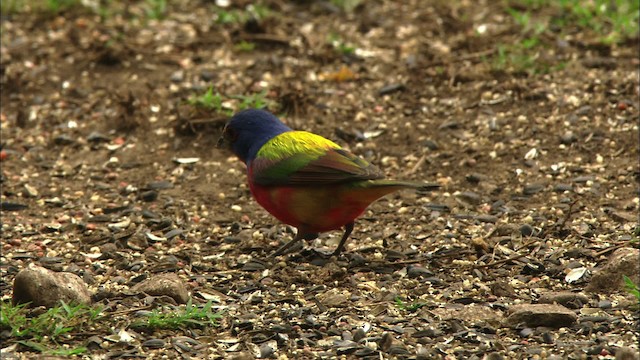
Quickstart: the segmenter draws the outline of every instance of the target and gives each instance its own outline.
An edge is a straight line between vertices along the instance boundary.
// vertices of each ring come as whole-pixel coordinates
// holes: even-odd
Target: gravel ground
[[[233,11],[255,17],[222,24],[213,4],[205,1],[172,1],[163,20],[145,18],[150,2],[113,3],[113,12],[101,18],[88,9],[73,9],[58,15],[26,13],[2,17],[1,101],[2,159],[2,247],[0,291],[4,300],[12,298],[15,275],[30,264],[78,275],[87,286],[93,304],[105,306],[106,318],[89,330],[66,337],[63,344],[88,347],[86,358],[232,358],[501,359],[638,359],[638,300],[623,290],[622,274],[640,284],[638,264],[638,123],[639,117],[638,38],[604,46],[591,31],[546,31],[534,62],[554,70],[548,72],[497,66],[501,45],[521,42],[525,34],[498,2],[370,1],[347,12],[323,1],[266,1],[267,17],[244,1],[233,2]],[[229,113],[193,106],[189,100],[212,87],[222,95],[224,108],[239,109],[244,100],[236,95],[265,94],[269,108],[294,128],[311,131],[332,139],[379,166],[391,178],[438,182],[442,190],[426,194],[398,193],[374,203],[359,221],[342,257],[327,259],[342,233],[330,232],[273,262],[267,256],[294,234],[251,200],[243,163],[214,146]],[[199,305],[211,300],[222,315],[218,326],[191,329],[142,331],[128,327],[128,319],[141,310],[185,302],[189,297]],[[37,354],[3,330],[3,358],[33,358]],[[169,275],[167,293],[156,293],[143,285]],[[542,21],[555,15],[543,9],[535,13]],[[109,340],[124,331],[132,337],[127,341]]]

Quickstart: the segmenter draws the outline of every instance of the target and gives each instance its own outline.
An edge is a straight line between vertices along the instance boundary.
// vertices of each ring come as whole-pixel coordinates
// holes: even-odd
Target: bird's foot
[[[269,258],[274,258],[280,255],[283,255],[295,251],[293,250],[298,250],[302,249],[302,244],[301,240],[312,240],[318,237],[319,233],[310,233],[299,230],[295,237],[290,241],[286,243],[276,250]]]
[[[284,255],[301,251],[303,247],[303,243],[298,241],[294,242],[296,243],[287,243],[285,244],[269,255],[269,259],[273,259],[277,257],[277,256]]]

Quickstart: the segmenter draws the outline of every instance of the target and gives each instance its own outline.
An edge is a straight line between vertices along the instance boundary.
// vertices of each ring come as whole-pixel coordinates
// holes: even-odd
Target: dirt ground
[[[58,13],[2,15],[1,101],[2,151],[2,254],[0,292],[10,300],[15,273],[32,263],[81,275],[109,317],[92,331],[74,334],[62,342],[72,347],[97,342],[82,355],[91,358],[320,358],[388,358],[455,359],[508,358],[607,359],[624,347],[638,348],[638,311],[624,287],[586,291],[588,302],[574,311],[578,321],[565,327],[508,325],[505,321],[513,304],[536,304],[544,293],[560,291],[583,292],[591,277],[618,248],[637,247],[639,82],[638,37],[604,45],[589,29],[546,29],[527,66],[505,56],[503,44],[519,44],[532,33],[514,22],[501,2],[366,1],[349,10],[328,2],[272,0],[257,9],[240,0],[224,10],[242,17],[223,22],[221,8],[208,1],[170,2],[162,19],[149,18],[149,2],[116,3],[107,15],[83,7]],[[360,219],[343,256],[326,259],[340,238],[340,231],[331,232],[272,262],[266,258],[294,232],[276,221],[250,197],[243,163],[214,146],[230,111],[243,108],[243,96],[264,96],[270,109],[292,127],[326,136],[379,166],[391,178],[437,182],[442,189],[428,194],[398,193],[374,203]],[[168,300],[128,294],[127,289],[144,278],[167,272],[180,276],[196,304],[212,300],[222,315],[219,326],[191,329],[136,332],[130,343],[104,341],[123,328],[136,311],[166,304]],[[192,104],[211,86],[224,100],[216,110]],[[22,345],[12,348],[15,356],[36,357],[34,350]],[[541,22],[558,15],[544,9],[534,12]],[[566,281],[571,269],[588,269],[580,278]],[[192,340],[188,349],[175,345],[185,338]],[[3,337],[4,348],[20,339]],[[150,339],[159,339],[161,346],[147,346]]]

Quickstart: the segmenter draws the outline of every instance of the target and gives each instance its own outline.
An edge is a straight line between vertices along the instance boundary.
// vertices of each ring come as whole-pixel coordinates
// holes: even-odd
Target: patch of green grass
[[[91,12],[99,16],[103,20],[109,17],[127,12],[130,6],[140,10],[139,12],[133,11],[137,14],[141,14],[148,19],[161,19],[165,17],[167,13],[168,0],[141,0],[130,2],[123,2],[111,0],[4,0],[0,2],[0,8],[3,14],[10,14],[25,13],[41,15],[57,15],[65,11],[76,10],[87,12]]]
[[[230,97],[234,99],[241,100],[238,106],[238,110],[242,110],[250,108],[256,108],[260,109],[268,107],[272,102],[266,98],[267,92],[268,91],[264,90],[261,92],[248,95],[235,95]]]
[[[241,17],[242,19],[241,12],[237,10],[227,10],[220,8],[216,8],[216,22],[220,24],[231,24],[238,23],[242,22]]]
[[[258,108],[260,109],[269,107],[273,102],[267,98],[267,91],[265,90],[261,92],[247,95],[231,95],[225,98],[217,90],[215,94],[212,86],[206,92],[200,95],[194,96],[189,99],[188,103],[196,107],[212,111],[216,113],[223,114],[230,116],[236,111],[252,108]],[[229,101],[235,101],[236,105],[231,108],[225,105]]]
[[[63,11],[76,7],[80,8],[84,7],[81,0],[37,0],[33,1],[23,0],[2,0],[0,3],[0,9],[3,14],[12,14],[26,12],[38,12],[56,14]]]
[[[147,18],[157,20],[162,19],[166,15],[167,9],[167,0],[145,0],[145,13]]]
[[[45,355],[64,356],[80,355],[88,351],[87,347],[77,345],[86,335],[87,331],[93,331],[101,325],[107,318],[103,312],[103,307],[90,307],[86,305],[71,305],[63,302],[59,305],[37,315],[31,315],[32,310],[23,305],[14,305],[9,301],[1,303],[0,314],[0,330],[8,332],[11,336],[6,341],[20,344]],[[185,306],[180,306],[170,312],[165,309],[157,309],[148,313],[143,320],[129,319],[125,320],[127,326],[152,330],[163,329],[181,329],[216,325],[220,315],[212,309],[212,301],[202,306],[193,305],[190,300]]]
[[[67,355],[80,354],[88,350],[83,347],[71,347],[60,344],[72,338],[73,334],[81,332],[89,325],[94,323],[102,318],[102,308],[83,305],[71,305],[63,302],[58,306],[49,309],[44,313],[34,316],[29,316],[29,311],[25,305],[14,305],[8,301],[1,304],[0,313],[0,328],[10,332],[11,337],[19,339],[19,343],[45,354],[56,355]]]
[[[567,23],[574,22],[578,24],[581,28],[594,30],[600,36],[600,41],[610,44],[620,42],[630,38],[638,38],[640,15],[640,3],[636,0],[594,0],[590,1],[570,0],[557,0],[560,6],[570,16],[565,16],[565,19],[558,17],[553,21],[561,26]]]
[[[547,73],[563,69],[567,63],[563,61],[552,61],[548,59],[545,60],[541,59],[542,50],[539,45],[539,40],[535,38],[524,39],[520,42],[515,44],[498,44],[496,55],[493,56],[491,63],[492,67],[497,70],[512,71],[533,74]]]
[[[221,95],[217,92],[213,93],[213,88],[211,85],[205,93],[196,96],[192,96],[188,101],[191,105],[220,113],[226,113],[231,109],[224,108],[223,103],[223,99]]]
[[[543,43],[542,36],[548,29],[548,23],[535,19],[530,10],[523,11],[509,8],[506,10],[511,16],[516,24],[520,27],[520,35],[514,43],[498,45],[496,54],[493,59],[492,65],[494,69],[530,73],[546,73],[554,69],[554,65],[548,61],[540,61],[541,55],[545,50]]]
[[[3,14],[7,15],[8,14],[13,14],[21,12],[24,7],[25,0],[4,0],[0,2],[0,10]]]
[[[236,51],[249,52],[254,50],[256,46],[256,44],[252,42],[248,42],[243,40],[236,44],[235,44],[234,48]]]
[[[75,7],[83,7],[82,1],[78,0],[47,0],[46,3],[47,7],[50,12],[56,13]]]
[[[215,6],[214,11],[216,15],[216,22],[220,24],[238,24],[243,23],[250,19],[262,20],[268,17],[272,14],[271,10],[266,6],[258,3],[259,4],[248,4],[244,10],[236,9],[231,9],[229,10]]]
[[[619,43],[639,36],[640,2],[636,0],[594,0],[590,1],[574,0],[506,0],[504,3],[505,9],[519,29],[515,40],[511,43],[503,43],[498,45],[496,53],[489,59],[494,69],[527,73],[531,74],[552,72],[565,67],[566,63],[555,54],[551,49],[555,48],[554,39],[561,39],[567,34],[583,33],[585,39],[591,39],[604,44]]]
[[[640,2],[636,0],[593,0],[589,1],[577,0],[511,0],[506,2],[507,11],[513,18],[516,23],[523,27],[524,31],[527,31],[527,17],[531,18],[533,13],[551,17],[548,25],[553,25],[562,33],[581,31],[586,31],[595,33],[597,40],[607,44],[618,43],[630,39],[638,37],[640,29]],[[513,10],[516,8],[526,8],[522,11]]]
[[[530,11],[522,11],[516,10],[512,8],[508,8],[507,11],[511,16],[514,20],[515,23],[521,27],[521,32],[525,34],[533,33],[529,37],[538,39],[537,38],[543,33],[547,30],[548,26],[544,21],[532,20],[532,15]]]
[[[62,346],[49,347],[45,346],[41,343],[27,340],[28,341],[17,341],[22,345],[47,355],[58,356],[65,356],[80,355],[87,352],[87,348],[82,346],[78,347],[70,347],[62,345]]]
[[[628,276],[624,275],[623,278],[624,283],[626,291],[634,296],[638,301],[640,304],[640,289],[637,284],[634,283]]]
[[[30,13],[40,15],[56,15],[65,11],[74,10],[90,11],[100,16],[102,20],[118,12],[116,4],[120,3],[109,0],[90,1],[76,0],[2,0],[0,3],[0,11],[4,14]]]
[[[256,4],[251,4],[247,5],[246,10],[247,13],[252,17],[257,20],[261,20],[266,18],[270,16],[272,13],[270,9],[266,6],[262,4],[258,3],[254,3]]]
[[[0,329],[5,330],[11,330],[12,336],[16,336],[20,331],[19,329],[23,327],[26,322],[26,309],[25,311],[26,304],[14,305],[11,302],[7,301],[2,303],[0,309]]]
[[[410,312],[414,312],[427,304],[424,303],[416,302],[410,303],[412,304],[407,304],[403,301],[401,297],[397,296],[394,300],[396,305],[399,309],[404,310]]]
[[[364,1],[362,0],[330,0],[331,4],[332,4],[341,9],[345,12],[350,13]]]
[[[217,325],[217,322],[221,315],[213,311],[212,306],[213,304],[211,300],[201,307],[192,304],[191,298],[185,306],[181,307],[169,312],[156,309],[145,314],[145,318],[135,322],[130,326],[140,329],[149,329],[153,330],[160,329],[174,329],[201,328],[206,326]]]
[[[356,47],[352,45],[347,43],[336,33],[330,33],[327,37],[327,41],[339,54],[344,55],[351,55],[355,53]]]

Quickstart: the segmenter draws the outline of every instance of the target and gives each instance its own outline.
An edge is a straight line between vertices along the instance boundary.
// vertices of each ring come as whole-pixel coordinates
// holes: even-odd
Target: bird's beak
[[[216,147],[220,149],[226,147],[225,145],[225,141],[224,136],[220,136],[216,144]]]
[[[220,149],[221,148],[226,148],[230,147],[230,144],[226,141],[225,140],[225,134],[227,130],[227,125],[225,125],[219,138],[216,144],[216,147]]]

